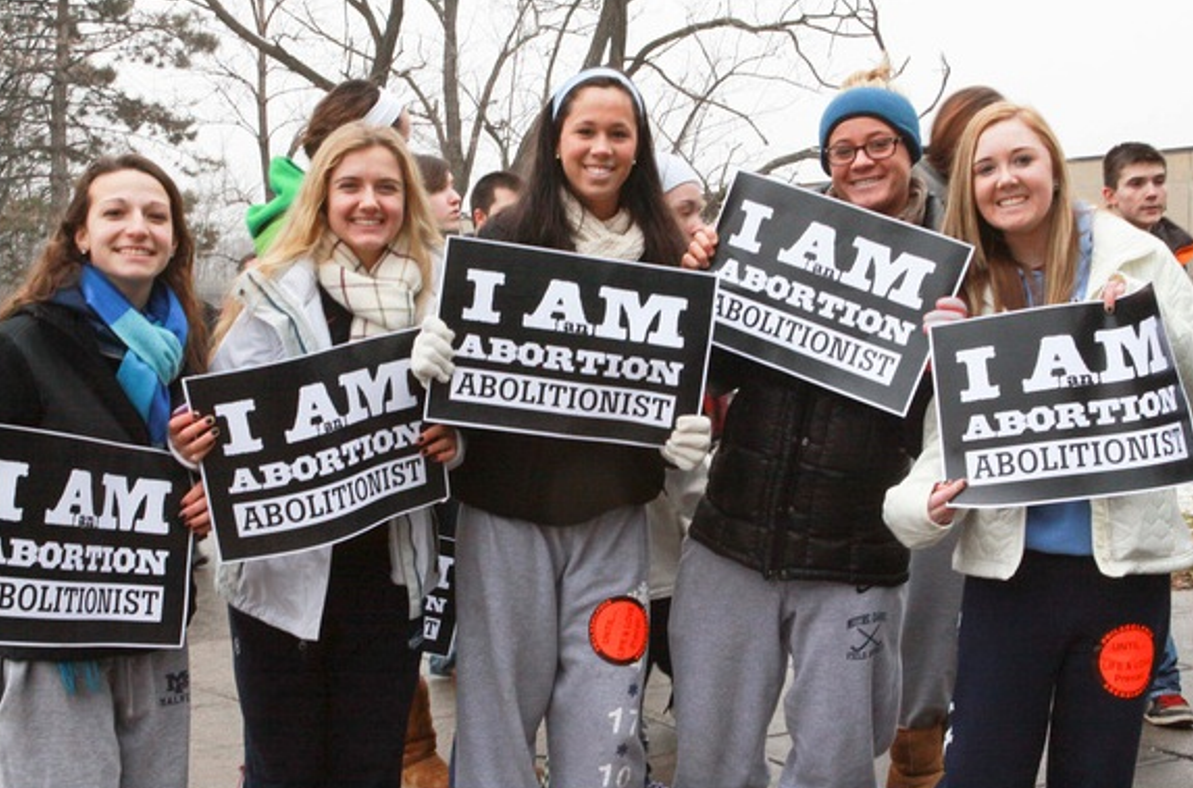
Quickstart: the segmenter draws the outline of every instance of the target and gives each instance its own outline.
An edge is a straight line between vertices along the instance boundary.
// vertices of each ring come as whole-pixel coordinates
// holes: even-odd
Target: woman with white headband
[[[664,450],[482,430],[465,430],[468,452],[452,479],[453,494],[460,502],[457,526],[457,737],[454,785],[470,788],[538,788],[534,764],[536,732],[545,719],[552,785],[645,785],[645,757],[638,731],[648,632],[642,627],[612,652],[600,635],[604,614],[646,620],[647,612],[648,535],[645,505],[661,492],[667,462],[690,469],[706,455],[709,438],[708,419],[702,416],[681,416]],[[643,98],[625,74],[604,68],[585,70],[568,81],[545,106],[536,125],[530,174],[519,201],[486,225],[481,237],[628,261],[678,265],[688,245],[663,199]],[[412,357],[412,369],[419,378],[447,381],[452,373],[452,331],[437,317],[425,321]]]

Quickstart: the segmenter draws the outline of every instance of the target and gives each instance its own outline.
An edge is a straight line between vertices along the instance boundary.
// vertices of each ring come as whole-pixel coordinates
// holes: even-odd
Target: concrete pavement
[[[224,608],[214,596],[211,563],[198,570],[198,612],[190,628],[192,731],[190,788],[238,788],[241,757],[241,724],[231,664],[231,648]],[[1145,724],[1134,788],[1174,788],[1193,785],[1193,730],[1166,730]],[[674,719],[665,710],[671,687],[666,677],[656,672],[652,677],[644,700],[655,778],[669,785],[674,769],[675,740]],[[1180,656],[1182,683],[1187,695],[1193,694],[1193,590],[1173,591],[1173,626]],[[450,680],[431,677],[432,707],[439,739],[439,751],[446,759],[454,730],[454,686]],[[776,783],[789,744],[781,714],[776,716],[771,725],[767,753],[772,765],[772,787]],[[886,758],[876,761],[876,773],[885,776]],[[545,751],[540,739],[540,755]]]

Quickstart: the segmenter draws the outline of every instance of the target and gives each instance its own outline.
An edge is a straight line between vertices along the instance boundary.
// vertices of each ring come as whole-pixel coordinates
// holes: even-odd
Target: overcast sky
[[[941,78],[941,57],[946,57],[951,68],[950,90],[973,84],[989,84],[1015,101],[1035,106],[1055,128],[1069,157],[1100,156],[1111,146],[1126,139],[1141,139],[1162,148],[1193,147],[1193,53],[1187,41],[1193,33],[1193,4],[1188,0],[1135,0],[1110,12],[1105,4],[1064,0],[879,0],[881,29],[897,66],[907,64],[897,84],[921,111],[931,104]],[[827,89],[763,119],[779,152],[815,143],[817,119],[834,92]],[[249,174],[256,170],[249,136],[208,123],[203,136],[232,159],[246,162],[232,170]],[[854,57],[842,47],[836,51],[827,76],[836,82],[852,71],[876,64],[872,48]],[[823,177],[813,161],[799,174],[812,179]],[[923,117],[925,141],[933,117]],[[313,92],[304,103],[312,106],[317,95]],[[759,163],[771,154],[759,152]],[[324,0],[332,6],[343,0]]]
[[[911,63],[900,85],[918,107],[926,106],[939,79],[939,58],[943,53],[952,68],[951,88],[980,83],[994,87],[1016,102],[1033,105],[1057,131],[1068,157],[1101,156],[1108,148],[1125,139],[1140,139],[1162,148],[1193,146],[1193,5],[1187,0],[1141,0],[1099,3],[1070,0],[997,0],[993,2],[969,2],[965,0],[879,0],[880,24],[896,57],[911,57]]]

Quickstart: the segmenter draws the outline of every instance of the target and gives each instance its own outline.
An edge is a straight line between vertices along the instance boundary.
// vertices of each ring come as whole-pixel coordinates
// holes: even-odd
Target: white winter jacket
[[[885,521],[901,542],[914,549],[934,544],[953,528],[961,529],[952,565],[963,574],[1004,580],[1014,575],[1022,559],[1025,543],[1026,508],[958,509],[951,525],[939,526],[928,518],[927,503],[934,483],[943,479],[937,419],[925,418],[923,451],[903,482],[887,491],[884,506]],[[1111,275],[1120,272],[1127,280],[1129,292],[1152,282],[1186,393],[1193,382],[1193,283],[1161,241],[1103,210],[1093,216],[1093,247],[1086,299],[1097,298]],[[1113,578],[1129,574],[1164,574],[1193,565],[1193,538],[1180,510],[1175,489],[1090,499],[1094,557],[1101,572]],[[988,298],[985,313],[992,312],[992,301]]]
[[[313,263],[305,258],[295,263],[275,281],[248,270],[236,281],[235,292],[245,307],[220,344],[210,366],[212,372],[260,366],[332,347]],[[323,547],[289,555],[239,562],[220,562],[216,575],[217,590],[232,607],[304,640],[318,640],[332,557],[332,547]],[[421,614],[423,597],[437,584],[437,539],[430,509],[421,509],[393,520],[388,526],[392,582],[408,587],[411,619]]]

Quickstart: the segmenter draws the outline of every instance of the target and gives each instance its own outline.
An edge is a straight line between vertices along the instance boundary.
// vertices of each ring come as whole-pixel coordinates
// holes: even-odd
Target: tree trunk
[[[70,0],[57,0],[55,14],[55,54],[52,79],[50,117],[50,198],[55,210],[63,210],[69,198],[70,184],[67,138],[69,69],[71,56],[72,20]]]
[[[270,199],[274,196],[271,192],[268,175],[271,156],[270,152],[268,100],[268,58],[264,51],[257,49],[256,54],[255,95],[257,123],[256,141],[259,163],[266,199]],[[267,0],[257,0],[257,22],[259,35],[265,37],[268,31]]]
[[[628,22],[628,0],[605,0],[584,64],[586,68],[601,65],[607,65],[620,69],[625,60]]]

